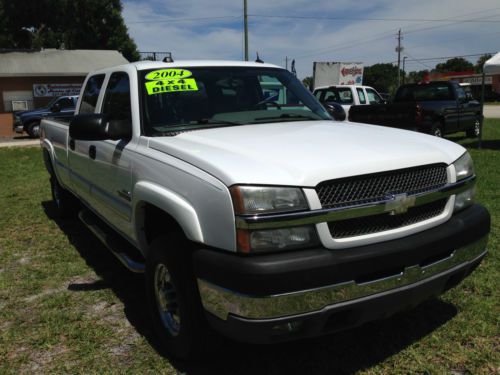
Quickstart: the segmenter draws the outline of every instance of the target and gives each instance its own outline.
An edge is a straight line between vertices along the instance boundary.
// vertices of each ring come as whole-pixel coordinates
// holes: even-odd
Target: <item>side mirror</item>
[[[346,118],[346,113],[343,107],[339,104],[335,102],[327,102],[323,103],[324,107],[335,120],[340,121],[344,121]]]
[[[56,104],[53,104],[51,108],[50,107],[51,112],[60,112],[61,108],[61,107],[59,103],[54,103]]]
[[[109,120],[105,114],[82,114],[74,116],[70,122],[69,129],[69,134],[71,138],[78,140],[84,140],[93,141],[110,139],[111,140],[130,139],[132,135],[131,130],[130,121],[118,120]]]

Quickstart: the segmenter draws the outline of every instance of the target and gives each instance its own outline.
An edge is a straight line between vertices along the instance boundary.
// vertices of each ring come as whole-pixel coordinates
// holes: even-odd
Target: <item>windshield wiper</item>
[[[318,118],[308,115],[294,114],[284,113],[279,116],[262,117],[256,118],[254,119],[257,120],[270,120],[289,119],[301,119],[318,120],[322,120]]]
[[[223,125],[227,126],[236,125],[242,125],[243,123],[235,121],[224,120],[210,119],[198,119],[196,122],[201,125]]]

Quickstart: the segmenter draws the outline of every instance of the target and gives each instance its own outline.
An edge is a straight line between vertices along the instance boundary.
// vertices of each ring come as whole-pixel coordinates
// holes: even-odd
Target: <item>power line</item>
[[[271,18],[294,19],[326,20],[349,21],[381,21],[388,22],[386,21],[395,22],[450,22],[450,19],[434,19],[400,18],[369,18],[347,17],[329,17],[307,16],[290,16],[272,15],[252,14],[248,14],[249,17]],[[500,20],[491,20],[469,19],[456,19],[455,22],[486,23],[496,23],[500,22]]]
[[[210,17],[188,18],[175,18],[161,19],[155,20],[133,21],[128,21],[127,24],[132,24],[153,23],[179,22],[200,21],[205,20],[226,19],[233,19],[235,20],[240,18],[243,16],[218,16],[216,17]]]

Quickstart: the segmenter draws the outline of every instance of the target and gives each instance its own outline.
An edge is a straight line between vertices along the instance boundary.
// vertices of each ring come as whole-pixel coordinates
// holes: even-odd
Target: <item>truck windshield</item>
[[[259,123],[325,120],[331,120],[330,116],[317,100],[312,95],[292,74],[283,69],[242,67],[199,67],[179,68],[171,68],[140,71],[140,79],[143,114],[143,133],[149,136],[174,135],[179,132],[225,126],[234,126]]]

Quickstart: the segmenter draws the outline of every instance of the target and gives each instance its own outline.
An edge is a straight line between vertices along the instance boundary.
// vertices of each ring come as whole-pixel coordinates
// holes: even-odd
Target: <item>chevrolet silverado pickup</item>
[[[89,73],[86,79],[72,120],[43,119],[40,134],[44,160],[50,179],[54,204],[61,217],[76,215],[132,271],[145,273],[145,291],[153,327],[170,354],[185,358],[197,356],[212,347],[209,339],[215,331],[235,340],[256,343],[269,343],[311,337],[347,329],[412,307],[455,286],[478,266],[486,253],[491,220],[488,211],[474,201],[476,175],[470,155],[461,145],[423,134],[384,127],[334,121],[317,100],[288,70],[261,62],[201,61],[139,62]],[[278,104],[263,93],[270,82],[284,87],[288,97]]]
[[[380,125],[417,131],[441,137],[445,135],[465,130],[467,137],[478,137],[481,130],[481,107],[478,101],[467,95],[463,88],[455,81],[438,81],[403,85],[398,88],[394,98],[393,103],[368,106],[352,106],[349,112],[349,121]]]

